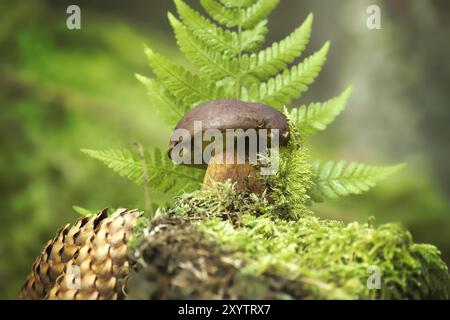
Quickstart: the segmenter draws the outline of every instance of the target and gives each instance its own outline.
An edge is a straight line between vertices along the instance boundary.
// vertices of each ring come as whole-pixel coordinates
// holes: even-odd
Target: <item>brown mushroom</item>
[[[258,177],[257,172],[251,157],[255,147],[250,145],[251,141],[248,136],[243,138],[245,142],[245,152],[236,152],[237,150],[228,148],[226,144],[230,145],[230,140],[226,140],[227,135],[233,130],[238,132],[233,140],[233,146],[236,147],[236,141],[239,135],[252,129],[257,133],[258,152],[262,152],[261,147],[259,134],[262,128],[268,133],[268,142],[270,142],[272,129],[278,129],[279,145],[286,145],[289,140],[289,127],[288,122],[284,114],[265,104],[244,102],[239,100],[226,99],[208,102],[198,105],[188,112],[178,123],[172,136],[168,151],[170,159],[174,160],[173,151],[182,149],[190,152],[188,163],[181,164],[197,167],[208,167],[203,182],[204,187],[211,185],[212,181],[223,182],[230,180],[238,191],[247,190],[254,193],[261,194],[265,187],[264,181]],[[203,157],[206,145],[202,135],[209,130],[225,134],[221,149],[213,151],[209,159]],[[180,141],[180,133],[177,129],[182,131],[190,137],[186,142],[184,138]],[[195,142],[196,136],[202,136],[201,144]],[[203,155],[194,159],[195,152],[199,152]],[[200,122],[201,128],[197,127]]]

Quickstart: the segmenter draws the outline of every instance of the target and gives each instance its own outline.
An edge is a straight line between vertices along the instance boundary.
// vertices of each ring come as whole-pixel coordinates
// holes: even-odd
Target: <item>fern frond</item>
[[[228,53],[232,56],[236,56],[240,53],[255,50],[263,43],[268,30],[266,20],[259,22],[254,28],[243,31],[239,37],[237,32],[222,29],[210,20],[204,17],[198,12],[190,7],[181,0],[174,0],[179,15],[184,24],[192,31],[194,35],[198,37],[207,44],[212,49],[216,50],[217,52]]]
[[[328,41],[318,52],[307,58],[301,63],[295,66],[279,75],[270,79],[269,80],[258,85],[253,85],[250,90],[250,97],[255,100],[272,106],[279,109],[288,104],[293,100],[299,98],[303,92],[307,90],[309,85],[314,82],[326,60],[329,47]]]
[[[189,109],[189,105],[184,104],[175,100],[169,93],[157,80],[153,79],[137,74],[136,73],[136,78],[145,85],[148,91],[148,95],[150,100],[151,106],[155,108],[157,111],[170,126],[175,125],[184,115]]]
[[[261,51],[250,56],[246,55],[242,57],[241,69],[247,74],[255,77],[259,80],[265,80],[278,73],[284,69],[297,58],[300,56],[308,43],[310,38],[313,20],[313,16],[311,13],[299,28],[298,28],[284,39]]]
[[[238,63],[236,58],[231,58],[226,55],[213,50],[205,43],[200,39],[194,36],[192,32],[188,29],[176,18],[173,15],[169,14],[169,20],[175,33],[180,49],[191,62],[198,67],[203,74],[214,80],[221,79],[227,77],[236,77],[238,70]]]
[[[175,165],[167,156],[163,156],[159,149],[145,150],[145,160],[149,176],[148,183],[153,188],[159,192],[168,193],[172,195],[177,195],[184,191],[187,192],[194,191],[200,187],[204,172],[201,170],[197,170]],[[122,149],[104,150],[100,151],[96,150],[82,149],[81,151],[91,157],[100,161],[120,175],[140,185],[144,183],[143,166],[142,161],[136,152],[126,149]]]
[[[351,163],[347,166],[345,161],[333,162],[335,161],[328,161],[324,163],[320,161],[315,161],[312,166],[314,186],[310,191],[310,195],[313,200],[317,202],[321,202],[325,199],[334,199],[340,196],[346,196],[352,194],[359,194],[364,192],[375,186],[377,182],[399,171],[404,165],[402,164],[388,167],[374,166],[370,166],[365,164]]]
[[[325,130],[328,125],[333,122],[338,115],[345,109],[347,102],[352,90],[351,85],[341,95],[323,103],[313,103],[307,106],[305,105],[291,110],[290,117],[292,121],[300,131],[300,136],[303,138],[310,136],[316,132]]]
[[[188,105],[191,105],[220,98],[224,96],[224,92],[223,88],[203,79],[201,79],[184,68],[171,62],[166,58],[152,51],[148,47],[145,51],[151,67],[160,80],[173,96]]]
[[[201,0],[201,4],[207,13],[215,20],[219,23],[227,27],[233,27],[240,26],[245,29],[250,29],[263,20],[265,20],[270,13],[278,4],[280,0],[258,0],[252,6],[245,8],[235,7],[233,8],[225,7],[214,0]]]

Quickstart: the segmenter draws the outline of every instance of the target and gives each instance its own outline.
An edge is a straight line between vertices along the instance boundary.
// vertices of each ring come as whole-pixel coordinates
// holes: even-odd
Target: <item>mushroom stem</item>
[[[259,176],[258,178],[257,169],[247,161],[241,164],[237,164],[236,157],[234,163],[225,163],[223,156],[225,154],[219,154],[212,157],[208,165],[203,183],[203,188],[209,187],[215,182],[223,182],[230,181],[235,184],[235,190],[239,192],[246,191],[260,195],[262,194],[265,188],[265,183]]]

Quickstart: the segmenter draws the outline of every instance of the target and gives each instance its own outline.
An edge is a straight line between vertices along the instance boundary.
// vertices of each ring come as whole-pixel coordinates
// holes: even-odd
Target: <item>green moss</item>
[[[217,184],[213,188],[182,196],[168,213],[200,218],[191,220],[210,240],[229,252],[233,252],[233,257],[245,262],[239,272],[244,276],[249,275],[276,274],[290,281],[294,281],[309,294],[305,298],[346,299],[401,299],[448,298],[449,278],[447,267],[440,257],[440,253],[434,246],[414,243],[410,233],[398,224],[386,224],[379,226],[374,226],[370,223],[361,224],[356,222],[348,224],[337,221],[319,219],[311,214],[301,215],[299,219],[287,219],[277,213],[277,205],[253,195],[237,194],[230,184]],[[381,278],[381,289],[369,289],[366,282],[373,272],[373,267],[378,268]]]
[[[279,166],[276,174],[267,176],[268,192],[269,197],[274,200],[275,207],[273,208],[272,213],[276,213],[279,217],[287,219],[292,219],[296,220],[301,217],[313,214],[307,205],[311,202],[308,192],[313,185],[312,178],[311,166],[309,162],[309,153],[307,149],[299,144],[298,129],[290,123],[291,138],[287,147],[280,149]]]
[[[128,242],[128,246],[133,250],[139,246],[142,242],[143,240],[144,230],[145,230],[149,227],[150,223],[150,221],[145,217],[141,217],[139,218],[138,218],[133,230],[133,234],[129,240]]]
[[[246,264],[230,251],[203,232],[192,221],[199,220],[195,217],[170,215],[157,217],[146,228],[135,230],[141,240],[137,246],[131,248],[131,255],[135,271],[127,281],[127,298],[132,299],[278,299],[301,299],[307,297],[311,294],[300,280],[292,280],[282,275],[271,272],[265,272],[261,274],[244,273],[239,270]]]

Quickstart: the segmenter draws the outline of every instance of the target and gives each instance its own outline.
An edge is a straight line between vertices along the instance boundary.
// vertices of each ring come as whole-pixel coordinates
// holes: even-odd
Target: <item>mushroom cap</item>
[[[203,103],[193,108],[180,120],[175,129],[186,129],[192,138],[199,132],[194,132],[194,121],[201,121],[202,125],[202,131],[217,129],[223,132],[227,129],[241,129],[245,130],[253,128],[257,130],[262,129],[279,129],[279,145],[282,146],[287,144],[289,140],[289,125],[286,116],[282,113],[269,106],[259,103],[246,102],[233,99],[224,99]],[[171,139],[169,146],[169,157],[171,157],[171,149],[180,142]]]

